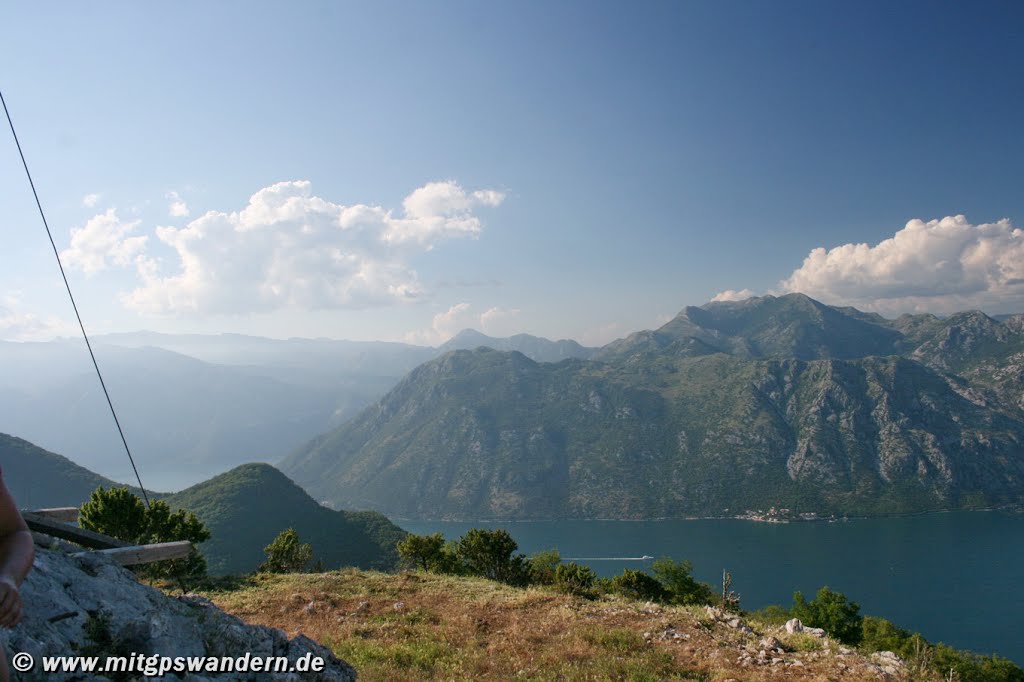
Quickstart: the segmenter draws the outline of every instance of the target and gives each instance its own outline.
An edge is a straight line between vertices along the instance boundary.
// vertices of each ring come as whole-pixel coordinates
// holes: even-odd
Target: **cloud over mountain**
[[[492,307],[480,312],[467,302],[463,302],[452,305],[447,311],[436,314],[432,319],[430,328],[423,330],[411,332],[405,335],[405,340],[410,343],[430,345],[438,345],[450,339],[460,331],[468,328],[477,329],[489,335],[506,336],[515,333],[515,323],[521,311],[517,309],[511,309]]]
[[[800,267],[779,284],[782,292],[801,292],[829,303],[859,306],[885,313],[925,311],[941,313],[970,308],[998,311],[1024,309],[1024,232],[1005,220],[973,226],[962,214],[927,222],[917,219],[911,220],[891,237],[873,246],[866,244],[845,244],[831,249],[817,248],[810,252]]]
[[[748,288],[746,288],[739,290],[733,290],[731,289],[723,291],[715,295],[711,300],[714,301],[737,301],[746,299],[756,295],[754,291]]]
[[[406,196],[400,216],[380,206],[360,204],[345,206],[314,195],[309,181],[278,182],[255,193],[241,210],[232,212],[210,211],[180,227],[164,226],[154,229],[158,244],[145,245],[146,237],[128,237],[138,223],[121,224],[112,210],[89,221],[84,228],[72,230],[72,247],[63,253],[69,265],[90,273],[112,265],[135,265],[141,285],[121,296],[125,306],[145,314],[241,314],[287,308],[316,309],[373,307],[418,299],[425,293],[416,273],[406,262],[412,254],[429,250],[445,239],[478,236],[483,225],[474,208],[499,205],[505,196],[493,190],[467,191],[454,181],[428,183]]]

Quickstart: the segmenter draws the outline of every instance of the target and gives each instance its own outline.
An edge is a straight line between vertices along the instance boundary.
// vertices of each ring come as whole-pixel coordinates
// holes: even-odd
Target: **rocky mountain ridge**
[[[731,515],[772,506],[807,512],[850,514],[898,513],[1019,503],[1024,499],[1023,329],[1019,316],[1000,321],[972,311],[941,319],[923,314],[890,320],[855,310],[827,306],[800,294],[689,308],[658,330],[642,332],[605,346],[592,361],[573,359],[539,365],[522,355],[483,349],[453,352],[416,368],[387,396],[338,429],[316,439],[284,460],[281,468],[316,497],[338,505],[373,508],[397,517],[467,519],[552,518],[645,518]]]

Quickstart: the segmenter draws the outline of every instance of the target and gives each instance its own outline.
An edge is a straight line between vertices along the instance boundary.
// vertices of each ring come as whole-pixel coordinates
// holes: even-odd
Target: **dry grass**
[[[765,664],[739,662],[743,655],[757,655],[763,631],[751,636],[711,618],[701,609],[638,604],[613,597],[588,602],[541,588],[517,589],[484,580],[417,573],[388,574],[346,570],[339,572],[258,577],[236,589],[206,593],[217,605],[249,622],[281,628],[291,635],[304,634],[331,647],[338,656],[356,667],[362,680],[506,680],[516,678],[535,680],[699,680],[709,681],[786,679],[801,680],[876,680],[880,674],[858,655],[838,656],[827,643],[819,649],[770,654]],[[772,665],[772,656],[783,659]]]

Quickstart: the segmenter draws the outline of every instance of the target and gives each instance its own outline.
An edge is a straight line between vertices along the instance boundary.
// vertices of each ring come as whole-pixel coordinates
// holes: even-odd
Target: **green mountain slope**
[[[0,433],[0,465],[5,483],[19,506],[24,509],[71,506],[79,506],[88,499],[92,491],[101,486],[108,487],[121,485],[75,464],[67,458],[40,448],[22,439]]]
[[[354,566],[362,568],[389,569],[397,564],[395,545],[406,533],[378,513],[335,511],[322,506],[275,468],[264,464],[246,464],[165,498],[172,507],[187,509],[195,513],[210,529],[213,538],[201,546],[212,573],[233,573],[253,571],[264,558],[263,549],[279,532],[289,527],[295,528],[303,541],[313,545],[314,558],[321,560],[325,567]]]
[[[519,354],[482,349],[454,352],[414,369],[389,395],[342,427],[316,439],[281,462],[283,470],[317,497],[338,506],[376,509],[393,516],[416,518],[643,518],[730,514],[773,506],[814,512],[879,513],[974,507],[1024,500],[1024,421],[1021,417],[1020,323],[967,316],[889,320],[793,295],[689,308],[659,330],[634,335],[602,349],[601,362],[574,360],[540,365]]]

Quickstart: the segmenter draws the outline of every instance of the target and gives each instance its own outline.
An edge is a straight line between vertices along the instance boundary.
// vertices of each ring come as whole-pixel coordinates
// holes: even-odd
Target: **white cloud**
[[[146,236],[128,237],[138,225],[140,221],[122,222],[118,216],[115,209],[111,208],[87,221],[84,226],[71,229],[70,247],[60,253],[61,259],[68,268],[81,270],[88,275],[104,270],[111,265],[128,266],[137,255],[143,251],[147,240]]]
[[[740,290],[725,290],[715,295],[711,300],[714,301],[742,301],[756,295],[754,291],[748,288],[745,288]]]
[[[285,308],[322,309],[378,306],[419,299],[425,294],[415,271],[406,264],[411,252],[428,250],[445,238],[477,236],[483,225],[472,211],[474,207],[498,205],[503,195],[489,190],[468,193],[455,182],[430,183],[414,191],[405,199],[402,217],[379,206],[336,204],[312,194],[309,181],[280,182],[255,193],[244,208],[232,213],[211,211],[180,227],[157,227],[156,238],[174,253],[177,271],[167,275],[160,260],[147,254],[134,259],[142,285],[122,297],[126,306],[144,313],[240,314]]]
[[[811,251],[801,266],[778,285],[783,292],[801,292],[828,303],[854,306],[887,314],[922,312],[946,313],[969,308],[978,308],[993,312],[1024,310],[1024,231],[1013,227],[1008,220],[976,225],[971,225],[963,215],[928,221],[911,220],[891,237],[873,246],[866,244],[845,244],[831,249],[817,248]]]
[[[492,190],[481,190],[468,193],[454,181],[431,182],[409,194],[403,201],[405,217],[400,219],[391,219],[389,214],[388,228],[384,235],[385,240],[398,243],[413,241],[429,246],[438,238],[450,236],[477,236],[482,230],[482,223],[471,211],[478,206],[499,206],[504,199],[505,194]]]
[[[514,335],[520,331],[517,325],[519,316],[522,310],[516,309],[505,309],[497,307],[492,307],[481,313],[479,321],[480,329],[486,334],[497,337],[502,337]]]
[[[42,318],[34,314],[22,311],[20,299],[16,294],[10,293],[0,298],[0,339],[11,341],[39,341],[50,340],[58,336],[67,335],[76,331],[71,325],[53,316]]]
[[[82,202],[83,206],[90,208],[95,207],[99,200],[102,195],[95,193],[91,193],[86,195],[82,198]]]
[[[171,191],[166,194],[166,198],[171,200],[168,210],[170,217],[186,217],[190,215],[190,210],[187,204],[180,196],[178,192],[174,191]]]
[[[405,335],[405,342],[426,345],[440,345],[464,329],[475,329],[491,336],[500,337],[509,336],[517,332],[512,325],[521,311],[517,309],[507,309],[492,307],[479,314],[469,303],[462,302],[453,305],[446,311],[436,314],[433,318],[429,329],[411,332]]]

